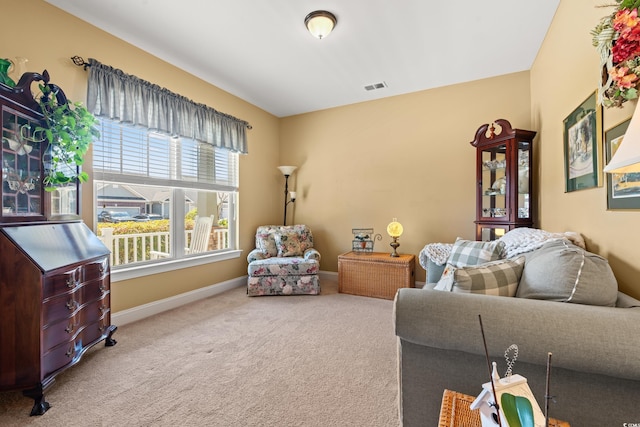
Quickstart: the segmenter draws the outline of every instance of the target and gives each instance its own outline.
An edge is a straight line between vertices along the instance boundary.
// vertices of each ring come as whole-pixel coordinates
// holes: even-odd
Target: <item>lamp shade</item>
[[[388,233],[390,237],[394,237],[396,238],[401,236],[403,232],[403,228],[401,224],[394,218],[392,222],[387,226],[387,233]]]
[[[278,166],[278,168],[281,172],[282,174],[286,176],[290,176],[297,168],[296,166]]]
[[[332,13],[325,11],[314,11],[307,15],[304,21],[307,28],[314,37],[321,39],[327,36],[333,29],[337,23],[337,19]]]
[[[636,109],[623,138],[611,159],[604,169],[604,172],[611,173],[623,173],[640,172],[640,108]]]

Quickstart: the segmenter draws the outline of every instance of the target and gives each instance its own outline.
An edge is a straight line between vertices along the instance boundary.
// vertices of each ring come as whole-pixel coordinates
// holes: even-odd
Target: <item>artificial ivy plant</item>
[[[97,126],[98,120],[79,102],[71,103],[63,96],[57,97],[57,87],[53,85],[38,85],[43,95],[38,99],[46,126],[36,128],[34,134],[40,142],[47,140],[50,147],[44,155],[45,168],[43,182],[46,191],[55,191],[57,187],[78,181],[82,183],[87,181],[89,177],[86,172],[79,172],[79,167],[83,164],[85,155],[94,139],[100,136]]]

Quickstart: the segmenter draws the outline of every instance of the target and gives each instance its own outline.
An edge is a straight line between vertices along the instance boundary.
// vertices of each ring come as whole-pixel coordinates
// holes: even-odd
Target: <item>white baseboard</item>
[[[327,271],[319,271],[319,273],[318,273],[321,279],[324,276],[329,278],[329,277],[336,280],[338,279],[338,274],[337,272]]]
[[[121,311],[112,314],[111,319],[113,325],[120,326],[140,320],[153,315],[179,307],[183,305],[216,295],[236,287],[246,286],[248,276],[244,276],[223,282],[205,287],[171,297]]]
[[[125,325],[181,306],[190,303],[219,294],[236,287],[246,286],[247,282],[247,276],[243,276],[237,278],[167,298],[117,312],[112,314],[111,319],[112,324],[119,326]],[[320,276],[337,278],[337,272],[323,271],[319,271]]]

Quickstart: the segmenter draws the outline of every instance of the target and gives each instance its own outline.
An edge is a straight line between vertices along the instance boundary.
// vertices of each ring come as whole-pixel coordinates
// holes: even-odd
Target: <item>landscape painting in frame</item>
[[[601,186],[601,154],[600,150],[602,138],[602,107],[596,104],[596,92],[594,92],[564,120],[564,152],[565,174],[565,191],[569,192]]]
[[[608,173],[606,178],[607,182],[607,208],[610,210],[625,209],[640,209],[640,173]],[[605,134],[605,148],[606,162],[609,162],[622,142],[625,134],[631,120],[628,119],[608,130]]]

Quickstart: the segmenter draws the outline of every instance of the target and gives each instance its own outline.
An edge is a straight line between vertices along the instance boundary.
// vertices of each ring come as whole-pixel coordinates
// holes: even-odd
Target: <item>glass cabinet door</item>
[[[480,235],[479,240],[484,241],[492,241],[500,238],[509,231],[509,227],[501,225],[492,226],[488,225],[482,225],[478,227],[480,228],[479,235]]]
[[[481,150],[482,171],[480,184],[482,193],[481,218],[498,218],[507,216],[507,197],[506,193],[507,189],[507,157],[506,144]]]
[[[517,198],[518,218],[523,218],[527,219],[531,218],[530,181],[530,174],[531,144],[527,141],[520,141],[518,144],[518,149],[517,182]]]
[[[42,187],[41,183],[42,173],[42,157],[41,146],[46,145],[30,140],[35,129],[40,124],[9,108],[2,108],[2,217],[9,220],[24,217],[30,218],[35,217],[42,217],[44,212]]]

